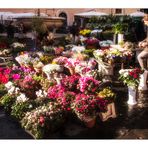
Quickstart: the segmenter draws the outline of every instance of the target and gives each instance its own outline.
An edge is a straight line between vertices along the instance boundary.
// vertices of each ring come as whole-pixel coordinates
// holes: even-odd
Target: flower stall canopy
[[[138,12],[131,13],[130,16],[133,17],[144,17],[145,14],[143,12],[137,11]]]
[[[88,18],[95,16],[98,17],[102,16],[106,16],[109,15],[109,14],[101,12],[91,11],[87,12],[86,12],[75,14],[75,16],[79,16],[83,17]]]

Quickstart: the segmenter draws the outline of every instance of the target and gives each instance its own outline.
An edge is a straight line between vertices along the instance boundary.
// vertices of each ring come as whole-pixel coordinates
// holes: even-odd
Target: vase
[[[146,71],[144,71],[144,73],[140,75],[140,81],[139,85],[138,90],[143,90],[143,91],[147,90],[147,80],[148,72]]]
[[[128,86],[128,99],[127,103],[130,105],[134,105],[137,104],[136,97],[136,95],[137,91],[135,87]]]
[[[108,111],[99,113],[99,116],[102,121],[106,121],[110,118],[116,118],[117,117],[116,112],[115,105],[113,101],[111,104],[110,102],[107,106],[107,110]]]

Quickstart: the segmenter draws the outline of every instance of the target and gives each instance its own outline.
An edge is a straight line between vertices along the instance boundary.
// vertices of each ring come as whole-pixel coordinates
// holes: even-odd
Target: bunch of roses
[[[97,89],[99,86],[99,84],[100,82],[92,77],[90,77],[84,76],[86,77],[82,77],[79,79],[79,83],[78,86],[81,92],[84,93],[94,93]]]
[[[10,72],[11,74],[11,69],[9,68],[1,68],[0,66],[0,84],[6,84],[9,80],[10,77],[9,76]]]
[[[144,72],[138,68],[133,68],[135,69],[121,69],[119,72],[120,76],[119,79],[123,81],[123,83],[127,85],[128,86],[130,86],[137,87],[139,83],[140,79],[140,74],[141,74]]]
[[[61,83],[63,87],[64,86],[67,90],[71,91],[72,90],[76,90],[77,89],[77,85],[80,77],[79,75],[71,75],[73,76],[68,76],[63,79],[62,79]]]
[[[76,98],[73,102],[72,107],[75,113],[79,116],[94,116],[101,111],[104,111],[106,106],[106,101],[101,98],[98,97],[94,95],[78,94],[77,93]]]

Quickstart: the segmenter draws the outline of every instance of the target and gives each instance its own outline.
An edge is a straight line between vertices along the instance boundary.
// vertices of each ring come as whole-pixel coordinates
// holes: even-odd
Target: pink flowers
[[[94,95],[93,95],[78,94],[77,93],[76,98],[73,103],[73,108],[76,114],[80,115],[91,116],[95,116],[96,113],[101,111],[105,110],[106,102],[102,99],[98,97],[97,97]]]
[[[56,86],[49,87],[48,92],[48,97],[51,99],[55,99],[60,97],[64,95],[65,89],[62,85],[54,85]]]
[[[95,38],[88,38],[90,39],[86,39],[85,42],[87,45],[92,45],[98,43],[100,43],[98,42],[100,41]]]
[[[12,76],[13,80],[19,80],[21,76],[19,75],[21,74],[13,74]]]
[[[99,86],[99,81],[96,80],[92,77],[81,77],[79,80],[79,87],[81,92],[86,93],[91,92],[95,92]]]
[[[39,123],[43,126],[45,122],[45,120],[43,116],[40,116],[39,119]]]
[[[62,79],[62,82],[61,82],[64,87],[68,90],[76,90],[77,89],[77,85],[80,77],[79,75],[73,75],[71,76],[67,76],[66,78]]]

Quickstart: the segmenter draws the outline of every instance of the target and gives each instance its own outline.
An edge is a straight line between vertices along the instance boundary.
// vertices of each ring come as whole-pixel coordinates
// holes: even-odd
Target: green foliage
[[[12,112],[11,110],[11,115],[20,120],[24,117],[26,112],[28,111],[32,111],[30,110],[34,109],[35,104],[32,100],[32,102],[28,101],[26,102],[22,102],[13,104],[12,108],[11,106]]]
[[[10,110],[11,112],[11,107],[12,105],[15,101],[15,97],[11,95],[7,94],[6,93],[3,97],[2,96],[0,101],[1,105],[3,105],[5,110],[9,112]]]
[[[117,23],[113,26],[113,30],[115,34],[121,34],[125,32],[127,28],[127,24],[125,23]]]
[[[7,93],[7,92],[4,85],[2,84],[0,84],[0,99],[1,97],[2,96]]]
[[[84,54],[88,55],[89,57],[93,57],[93,53],[95,49],[85,49]]]

